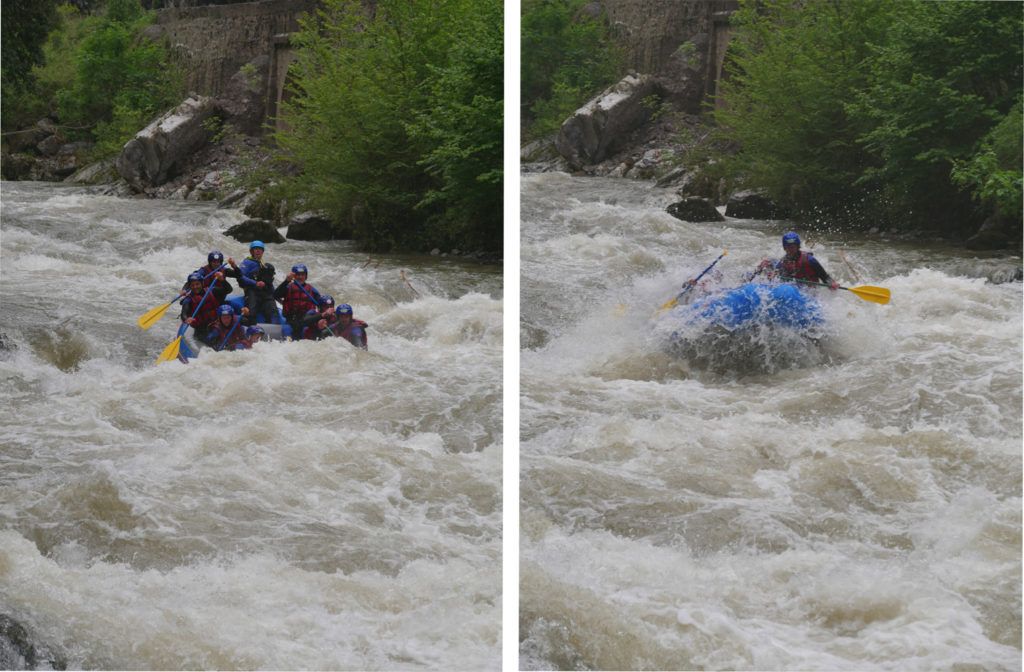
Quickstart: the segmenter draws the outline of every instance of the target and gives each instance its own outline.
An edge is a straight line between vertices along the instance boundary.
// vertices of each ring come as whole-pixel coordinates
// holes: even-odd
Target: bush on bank
[[[1021,214],[1022,9],[1021,3],[934,2],[871,0],[848,3],[745,0],[733,20],[736,27],[729,53],[728,76],[722,84],[725,105],[714,113],[719,138],[739,148],[711,168],[717,175],[765,188],[775,200],[799,212],[827,213],[853,223],[961,232],[975,229],[980,221],[993,212]]]

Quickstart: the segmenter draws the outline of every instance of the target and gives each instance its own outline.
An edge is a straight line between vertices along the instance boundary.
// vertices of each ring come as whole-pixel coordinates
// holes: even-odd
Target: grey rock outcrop
[[[288,233],[289,239],[310,241],[319,240],[330,240],[341,237],[332,222],[326,214],[321,212],[304,212],[294,216],[289,220]]]
[[[270,64],[270,56],[260,55],[239,69],[230,79],[224,92],[217,97],[216,101],[223,114],[225,120],[235,126],[237,130],[247,135],[260,135],[263,121],[266,115],[266,94]]]
[[[286,239],[269,220],[251,218],[224,231],[224,235],[230,236],[241,242],[250,242],[254,240],[260,240],[266,243],[285,243]]]
[[[688,197],[680,201],[669,205],[666,210],[668,213],[681,220],[691,222],[725,221],[725,219],[708,199],[697,197]]]
[[[761,192],[747,190],[732,194],[727,201],[725,215],[729,217],[752,219],[778,219],[788,217],[790,214]]]
[[[119,173],[135,190],[141,192],[161,185],[173,176],[191,155],[206,144],[211,134],[203,123],[217,112],[217,107],[211,98],[200,96],[191,96],[177,107],[158,118],[127,143],[117,159],[116,166]]]
[[[651,108],[643,103],[645,99],[656,92],[656,86],[651,76],[634,74],[627,76],[600,94],[578,110],[562,124],[556,142],[559,153],[576,169],[599,163],[609,156],[629,133],[648,121],[652,112]]]

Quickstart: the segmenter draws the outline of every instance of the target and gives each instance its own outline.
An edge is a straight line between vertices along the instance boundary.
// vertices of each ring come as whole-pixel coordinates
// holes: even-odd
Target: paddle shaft
[[[678,296],[682,296],[694,286],[705,275],[727,254],[727,250],[723,250],[723,253],[718,257],[694,279],[686,284]]]
[[[235,330],[242,322],[241,317],[237,317],[234,322],[233,326],[229,331],[216,349],[218,351],[222,351],[224,347],[228,341]]]

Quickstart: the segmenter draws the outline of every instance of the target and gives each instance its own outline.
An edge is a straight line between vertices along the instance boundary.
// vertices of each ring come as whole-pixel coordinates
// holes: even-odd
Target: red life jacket
[[[292,281],[286,288],[285,296],[282,302],[283,306],[283,313],[286,319],[293,317],[300,317],[306,314],[310,310],[318,308],[306,293],[312,294],[312,286],[305,284],[306,291],[304,291],[297,281]]]
[[[197,328],[208,328],[217,318],[217,310],[219,304],[212,291],[203,303],[195,317],[195,323],[192,325]],[[197,306],[202,299],[203,293],[196,294],[191,292],[183,301],[183,310],[185,317],[191,317]]]
[[[816,282],[820,280],[817,270],[811,265],[810,260],[811,255],[802,251],[797,259],[792,260],[787,257],[783,257],[780,261],[777,267],[782,276],[787,279],[798,279]]]
[[[364,321],[353,318],[349,325],[344,329],[338,333],[336,335],[344,338],[354,345],[352,331],[356,328],[362,329],[363,333],[362,343],[361,347],[368,347],[368,336],[366,330],[369,324]]]
[[[233,323],[225,327],[221,322],[218,316],[211,328],[210,342],[215,348],[219,348],[223,350],[234,350],[236,344],[245,339],[245,327],[240,324],[241,317],[234,315]],[[228,337],[225,343],[225,337]]]

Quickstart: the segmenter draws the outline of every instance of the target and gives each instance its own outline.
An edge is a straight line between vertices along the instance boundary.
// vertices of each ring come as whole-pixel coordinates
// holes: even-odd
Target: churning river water
[[[136,327],[136,317],[172,298],[188,273],[201,265],[212,248],[242,261],[246,246],[220,233],[245,216],[207,204],[119,199],[54,184],[3,183],[0,253],[0,613],[24,627],[47,661],[75,669],[496,669],[501,664],[502,269],[462,261],[358,255],[347,244],[292,241],[267,247],[280,279],[295,262],[308,265],[311,284],[354,306],[356,316],[370,323],[368,353],[342,340],[262,343],[249,352],[202,353],[191,364],[153,362],[177,332],[176,306],[148,332]]]
[[[691,224],[664,213],[673,193],[638,183],[555,174],[523,175],[521,241],[521,353],[520,666],[525,669],[988,670],[1021,670],[1022,287],[1013,279],[1021,258],[977,253],[936,243],[802,231],[808,246],[844,286],[875,285],[892,290],[889,306],[865,301],[850,292],[818,292],[827,321],[815,341],[769,333],[715,342],[704,351],[697,333],[690,354],[666,347],[668,331],[654,312],[719,255],[729,250],[709,276],[722,287],[733,286],[765,256],[779,257],[786,223],[732,219],[722,223]]]

